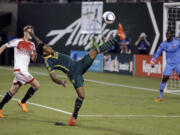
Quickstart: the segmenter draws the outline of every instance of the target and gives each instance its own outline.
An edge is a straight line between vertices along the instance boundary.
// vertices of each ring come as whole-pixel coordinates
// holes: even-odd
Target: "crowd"
[[[108,52],[114,53],[125,54],[134,54],[132,53],[141,54],[146,54],[144,55],[148,54],[148,49],[151,45],[152,44],[148,41],[146,33],[142,32],[142,34],[141,32],[138,38],[135,42],[136,43],[132,43],[131,38],[126,35],[126,34],[125,32],[126,38],[123,40],[122,40],[119,42],[115,44],[110,48],[109,48]],[[102,36],[101,41],[99,42],[97,42],[97,37],[94,35],[91,40],[89,44],[89,49],[91,50],[99,46],[107,40],[105,36]],[[134,46],[136,48],[134,52],[132,52],[132,47]],[[113,34],[111,34],[109,38],[110,39],[112,39],[113,38]]]

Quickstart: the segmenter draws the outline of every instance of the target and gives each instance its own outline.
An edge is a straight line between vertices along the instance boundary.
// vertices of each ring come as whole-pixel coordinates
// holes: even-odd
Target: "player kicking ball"
[[[49,73],[50,77],[55,83],[64,86],[62,87],[66,87],[66,81],[64,81],[57,79],[54,70],[60,70],[66,74],[73,85],[75,90],[76,90],[78,96],[75,101],[74,111],[73,112],[70,120],[69,123],[70,126],[74,126],[78,117],[78,113],[82,105],[83,101],[85,97],[84,86],[84,82],[83,75],[88,69],[92,64],[98,53],[102,53],[105,52],[112,46],[116,43],[125,38],[125,37],[121,23],[120,25],[119,23],[117,35],[111,40],[109,40],[97,48],[93,50],[92,50],[80,60],[76,61],[72,60],[70,56],[57,52],[56,52],[48,45],[42,42],[39,38],[34,35],[34,33],[30,33],[34,36],[34,38],[37,43],[37,48],[36,46],[37,53],[44,57],[46,67]]]
[[[159,92],[160,90],[159,97],[155,99],[155,102],[159,102],[163,100],[163,95],[166,84],[166,83],[174,70],[175,71],[179,74],[177,75],[180,76],[180,40],[176,38],[174,38],[171,30],[169,30],[166,32],[166,36],[167,40],[161,43],[160,46],[157,51],[154,55],[151,61],[151,65],[154,66],[156,60],[163,51],[167,52],[166,53],[166,62],[165,69],[163,73],[163,77],[161,83],[160,82],[160,87]]]

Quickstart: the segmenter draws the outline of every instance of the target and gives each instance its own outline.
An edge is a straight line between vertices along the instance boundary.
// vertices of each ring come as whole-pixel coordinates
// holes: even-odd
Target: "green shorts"
[[[88,53],[87,55],[84,56],[81,60],[77,61],[77,63],[76,67],[74,67],[75,69],[73,73],[69,75],[68,76],[74,87],[76,89],[80,87],[83,87],[84,85],[84,80],[82,75],[88,70],[91,65],[92,65],[93,61],[90,57]]]

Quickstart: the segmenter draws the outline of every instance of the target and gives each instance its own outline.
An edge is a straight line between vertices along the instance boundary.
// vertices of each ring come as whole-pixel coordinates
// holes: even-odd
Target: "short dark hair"
[[[38,54],[43,55],[43,46],[46,44],[43,43],[41,43],[36,46],[36,50]]]
[[[168,32],[173,33],[172,29],[168,28],[167,31]]]
[[[34,31],[34,27],[32,25],[28,25],[24,27],[23,30],[24,31],[28,30],[29,29],[33,29]]]

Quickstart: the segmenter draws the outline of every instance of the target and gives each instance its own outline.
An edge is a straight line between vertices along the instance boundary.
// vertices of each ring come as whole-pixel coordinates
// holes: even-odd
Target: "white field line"
[[[72,113],[62,110],[50,107],[38,104],[29,102],[26,103],[29,104],[42,108],[44,108],[58,112],[60,112],[68,115],[72,115]],[[12,100],[17,101],[21,100],[19,99],[11,98],[13,99]],[[0,97],[5,97],[2,95],[0,95]]]
[[[128,115],[85,115],[83,114],[78,116],[83,117],[104,117],[115,118],[119,118],[134,117],[147,117],[162,118],[180,118],[180,116],[176,115],[132,115],[134,114]],[[38,104],[30,102],[27,102],[27,104],[30,104],[38,107],[43,108],[54,111],[62,113],[69,115],[72,115],[72,113],[62,110],[56,108],[50,107],[43,105]],[[19,99],[12,98],[12,100],[17,101],[19,101]],[[0,95],[0,97],[5,97],[2,95]]]
[[[99,84],[108,86],[121,87],[134,89],[139,90],[147,91],[156,92],[160,92],[158,90],[149,88],[138,87],[136,86],[131,86],[122,84],[118,83],[120,84],[115,83],[105,82],[94,80],[89,79],[85,79],[85,81],[91,82]],[[31,72],[31,73],[39,75],[48,76],[50,75],[48,73],[40,72]],[[10,70],[14,70],[12,68],[4,67],[0,66],[0,69]],[[168,94],[179,95],[180,95],[180,93],[175,93],[167,92]],[[67,78],[66,76],[62,75],[57,75],[58,77]]]
[[[180,118],[180,116],[176,115],[172,116],[174,115],[79,115],[82,117],[111,117],[109,118],[118,117],[123,117],[121,118],[128,117],[149,117],[162,118]]]

